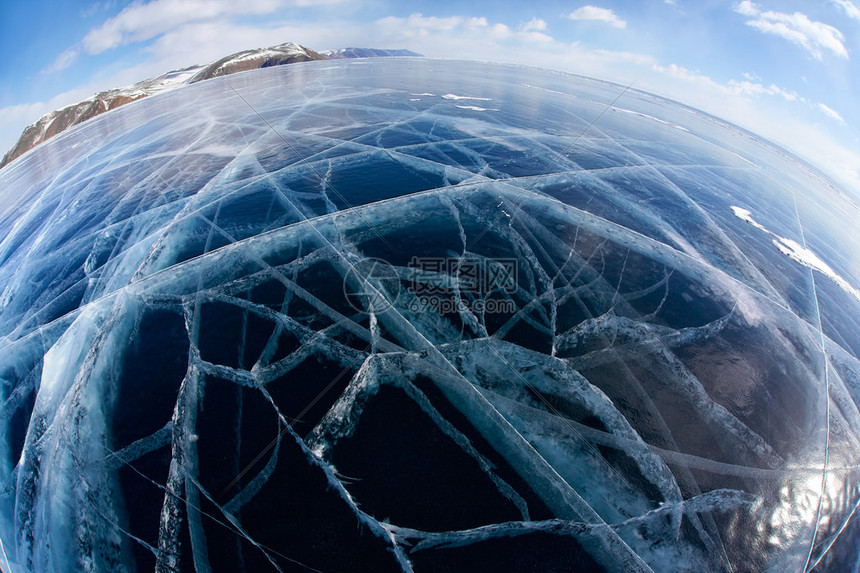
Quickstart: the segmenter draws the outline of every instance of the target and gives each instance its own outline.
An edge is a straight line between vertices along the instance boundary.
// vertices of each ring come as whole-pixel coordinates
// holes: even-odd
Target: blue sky
[[[860,198],[860,10],[853,0],[744,0],[538,1],[507,0],[462,2],[370,0],[173,0],[82,2],[48,1],[33,3],[4,1],[0,8],[0,41],[5,57],[0,72],[0,149],[10,148],[24,127],[53,109],[84,99],[95,91],[124,85],[182,67],[209,62],[235,51],[293,41],[318,51],[346,47],[408,48],[430,57],[477,59],[529,64],[602,78],[662,95],[724,118],[784,146],[830,174],[849,191]]]

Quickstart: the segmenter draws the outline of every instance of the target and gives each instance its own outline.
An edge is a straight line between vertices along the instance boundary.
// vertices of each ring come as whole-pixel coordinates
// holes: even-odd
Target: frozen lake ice
[[[858,568],[860,459],[860,239],[857,204],[813,169],[743,130],[689,108],[623,86],[531,68],[460,62],[405,59],[304,63],[213,79],[130,104],[59,135],[0,171],[0,567],[5,571],[117,570],[278,571],[459,571],[540,570],[673,571],[852,570]]]

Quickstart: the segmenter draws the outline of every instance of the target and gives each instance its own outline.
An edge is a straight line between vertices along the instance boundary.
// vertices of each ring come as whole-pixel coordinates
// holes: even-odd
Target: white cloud
[[[54,62],[49,67],[41,71],[44,73],[49,73],[61,70],[66,68],[76,61],[79,55],[79,51],[75,48],[69,48],[57,56]]]
[[[519,28],[520,31],[524,32],[539,31],[543,31],[547,29],[547,24],[544,20],[537,18],[532,18],[529,22],[523,23]]]
[[[418,12],[405,18],[395,17],[387,17],[378,20],[372,24],[373,38],[388,38],[391,43],[418,40],[433,37],[434,41],[409,48],[421,52],[430,52],[438,56],[449,57],[483,57],[478,55],[486,53],[485,59],[497,59],[501,53],[498,42],[531,43],[540,43],[553,42],[553,38],[541,31],[546,29],[546,24],[543,20],[533,19],[519,27],[516,31],[502,23],[489,23],[486,17],[470,17],[454,16],[442,18],[436,17],[426,17]],[[471,51],[464,51],[462,47],[469,44]]]
[[[96,28],[90,30],[81,43],[87,53],[94,55],[125,44],[149,40],[189,23],[206,21],[229,16],[269,14],[286,5],[307,6],[323,3],[333,3],[341,0],[244,0],[237,2],[229,0],[153,0],[147,3],[134,2]]]
[[[610,9],[603,8],[590,5],[586,5],[575,10],[568,15],[568,18],[574,20],[591,20],[604,22],[614,27],[621,29],[626,28],[627,22],[620,18]]]
[[[842,122],[842,118],[838,113],[822,103],[813,102],[793,90],[786,89],[774,84],[764,85],[759,77],[746,73],[742,74],[746,79],[742,81],[731,79],[724,83],[719,83],[708,76],[676,65],[662,66],[654,64],[651,69],[656,72],[697,85],[707,90],[729,96],[749,97],[768,96],[776,96],[788,102],[795,102],[808,105],[811,109],[822,112],[830,118]]]
[[[827,116],[841,123],[845,123],[844,120],[840,114],[828,106],[822,103],[817,103],[815,106]]]
[[[488,26],[487,18],[483,17],[471,17],[466,19],[464,24],[466,27],[471,29],[484,27]]]
[[[805,101],[805,99],[798,95],[795,91],[782,88],[773,84],[767,86],[757,81],[739,81],[731,79],[725,85],[726,92],[736,95],[774,95],[779,96],[788,101]]]
[[[101,11],[111,9],[115,3],[113,0],[101,3],[99,2],[94,3],[87,7],[80,10],[80,16],[83,18],[89,18],[94,16]]]
[[[754,16],[758,15],[759,11],[758,7],[750,0],[743,0],[734,7],[735,11],[740,14],[747,16]]]
[[[814,58],[822,60],[822,50],[827,50],[840,57],[848,59],[848,53],[843,43],[845,38],[841,31],[834,27],[821,22],[810,20],[808,16],[800,12],[795,12],[791,14],[772,11],[762,11],[758,5],[749,0],[745,0],[735,5],[734,10],[738,13],[751,18],[746,24],[764,33],[776,35],[792,42],[808,51]]]
[[[487,20],[483,17],[466,19],[460,16],[444,17],[436,17],[434,16],[426,17],[419,13],[414,13],[405,19],[396,18],[392,17],[383,19],[401,22],[404,27],[409,29],[423,31],[450,31],[466,23],[468,27],[474,28],[487,26]]]
[[[850,17],[855,19],[860,20],[860,9],[854,3],[849,0],[832,0],[833,3],[838,6]]]

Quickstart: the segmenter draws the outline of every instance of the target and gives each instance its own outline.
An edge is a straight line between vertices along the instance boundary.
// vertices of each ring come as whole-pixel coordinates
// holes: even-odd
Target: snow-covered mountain
[[[83,122],[97,115],[144,97],[165,91],[187,83],[199,72],[203,69],[203,65],[174,71],[127,86],[99,92],[82,101],[48,113],[25,129],[17,142],[5,155],[0,163],[1,168],[30,149],[73,126]]]
[[[351,48],[320,53],[290,41],[276,46],[243,51],[227,56],[209,64],[196,66],[174,71],[127,86],[99,92],[82,101],[48,113],[25,129],[17,142],[0,160],[0,168],[34,147],[71,127],[100,114],[139,99],[184,85],[238,72],[305,61],[368,57],[421,56],[408,50],[394,50]]]
[[[248,70],[314,60],[323,60],[328,59],[319,53],[294,43],[285,43],[274,47],[242,51],[222,58],[200,69],[187,83],[193,83],[212,78]]]

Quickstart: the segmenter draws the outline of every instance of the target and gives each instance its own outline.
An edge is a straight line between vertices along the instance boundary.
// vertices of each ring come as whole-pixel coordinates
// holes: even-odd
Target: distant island
[[[199,65],[177,70],[127,86],[99,92],[82,101],[48,113],[26,128],[16,143],[0,160],[1,168],[36,146],[62,132],[91,118],[136,100],[181,86],[213,78],[249,70],[315,60],[331,60],[376,57],[423,57],[422,55],[408,50],[357,48],[351,47],[333,51],[317,52],[292,42],[288,42],[275,46],[238,52],[206,65]]]

